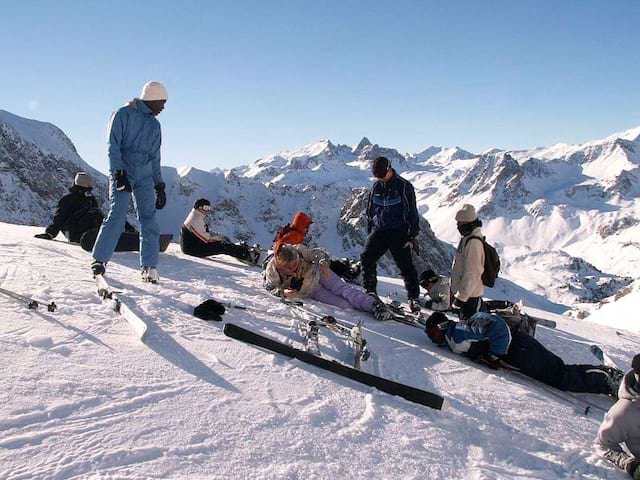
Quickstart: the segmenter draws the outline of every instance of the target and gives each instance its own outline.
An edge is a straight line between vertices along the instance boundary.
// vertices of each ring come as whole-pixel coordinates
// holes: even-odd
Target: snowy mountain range
[[[464,203],[473,203],[480,213],[488,241],[499,249],[503,263],[500,283],[488,294],[518,300],[525,289],[539,295],[537,307],[559,312],[576,303],[600,301],[636,279],[640,260],[640,127],[581,145],[557,145],[529,150],[507,151],[495,149],[477,155],[459,148],[430,147],[416,154],[402,154],[395,149],[379,147],[364,137],[356,146],[336,145],[327,139],[296,150],[267,156],[248,165],[225,171],[162,167],[170,202],[158,216],[163,231],[175,234],[196,198],[205,197],[212,201],[211,228],[239,240],[269,246],[278,226],[288,223],[298,209],[312,215],[311,241],[338,256],[359,256],[366,236],[363,213],[367,187],[371,186],[370,161],[381,154],[388,157],[396,171],[413,183],[423,219],[420,241],[422,256],[417,258],[419,270],[428,266],[447,274],[454,246],[459,238],[453,219],[456,210]],[[50,210],[78,168],[88,169],[96,175],[99,195],[105,191],[106,178],[81,161],[68,137],[51,125],[22,118],[0,111],[0,221],[45,225],[50,219]],[[381,266],[381,271],[390,274],[396,272],[388,258]]]

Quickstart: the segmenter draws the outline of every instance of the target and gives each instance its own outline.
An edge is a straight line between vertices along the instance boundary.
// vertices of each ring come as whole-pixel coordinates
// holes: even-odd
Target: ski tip
[[[443,398],[442,403],[440,409],[440,411],[445,411],[450,409],[451,407],[451,403],[445,398]]]

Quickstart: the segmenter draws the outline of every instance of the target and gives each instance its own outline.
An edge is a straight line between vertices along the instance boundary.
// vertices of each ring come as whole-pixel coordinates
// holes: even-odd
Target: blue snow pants
[[[93,251],[94,259],[105,263],[110,260],[125,225],[130,198],[132,193],[135,207],[140,227],[140,267],[157,267],[159,259],[159,228],[155,217],[156,207],[155,209],[156,195],[152,178],[149,175],[137,182],[133,176],[129,175],[128,179],[133,192],[116,191],[115,186],[115,180],[111,178],[109,191],[110,199],[110,210],[100,229]]]

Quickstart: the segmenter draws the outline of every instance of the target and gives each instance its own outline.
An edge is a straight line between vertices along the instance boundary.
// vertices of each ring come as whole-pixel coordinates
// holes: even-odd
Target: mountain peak
[[[369,139],[365,136],[364,136],[358,144],[353,150],[354,152],[358,152],[362,150],[368,146],[371,146],[372,144]]]

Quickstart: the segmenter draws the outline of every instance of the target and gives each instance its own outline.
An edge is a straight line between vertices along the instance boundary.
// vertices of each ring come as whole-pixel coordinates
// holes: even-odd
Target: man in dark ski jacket
[[[456,322],[448,319],[442,312],[435,312],[427,319],[425,330],[430,339],[438,345],[448,345],[452,351],[469,357],[473,360],[487,364],[492,368],[506,368],[517,371],[552,387],[566,391],[605,394],[615,397],[623,375],[621,371],[611,367],[599,365],[568,365],[534,338],[518,330],[511,330],[503,318],[497,315],[484,312],[478,312],[465,321]]]
[[[618,392],[618,400],[607,413],[600,427],[594,443],[597,453],[625,471],[636,480],[640,480],[640,354],[634,357],[632,361],[632,370],[626,373]],[[626,446],[626,452],[623,448],[622,443]]]
[[[377,157],[372,164],[372,173],[377,179],[370,191],[366,210],[369,236],[361,257],[363,276],[363,287],[371,294],[376,295],[377,280],[376,263],[389,250],[403,277],[411,310],[415,312],[419,311],[419,291],[418,276],[412,260],[412,251],[417,250],[417,236],[419,232],[419,220],[414,189],[411,183],[401,177],[391,168],[389,160],[385,157]]]
[[[88,230],[100,227],[103,219],[103,215],[92,192],[93,180],[86,172],[78,172],[75,177],[73,186],[69,188],[69,193],[60,199],[52,222],[46,229],[45,233],[35,235],[36,238],[51,240],[57,236],[59,232],[63,232],[68,241],[78,243],[83,233]]]

